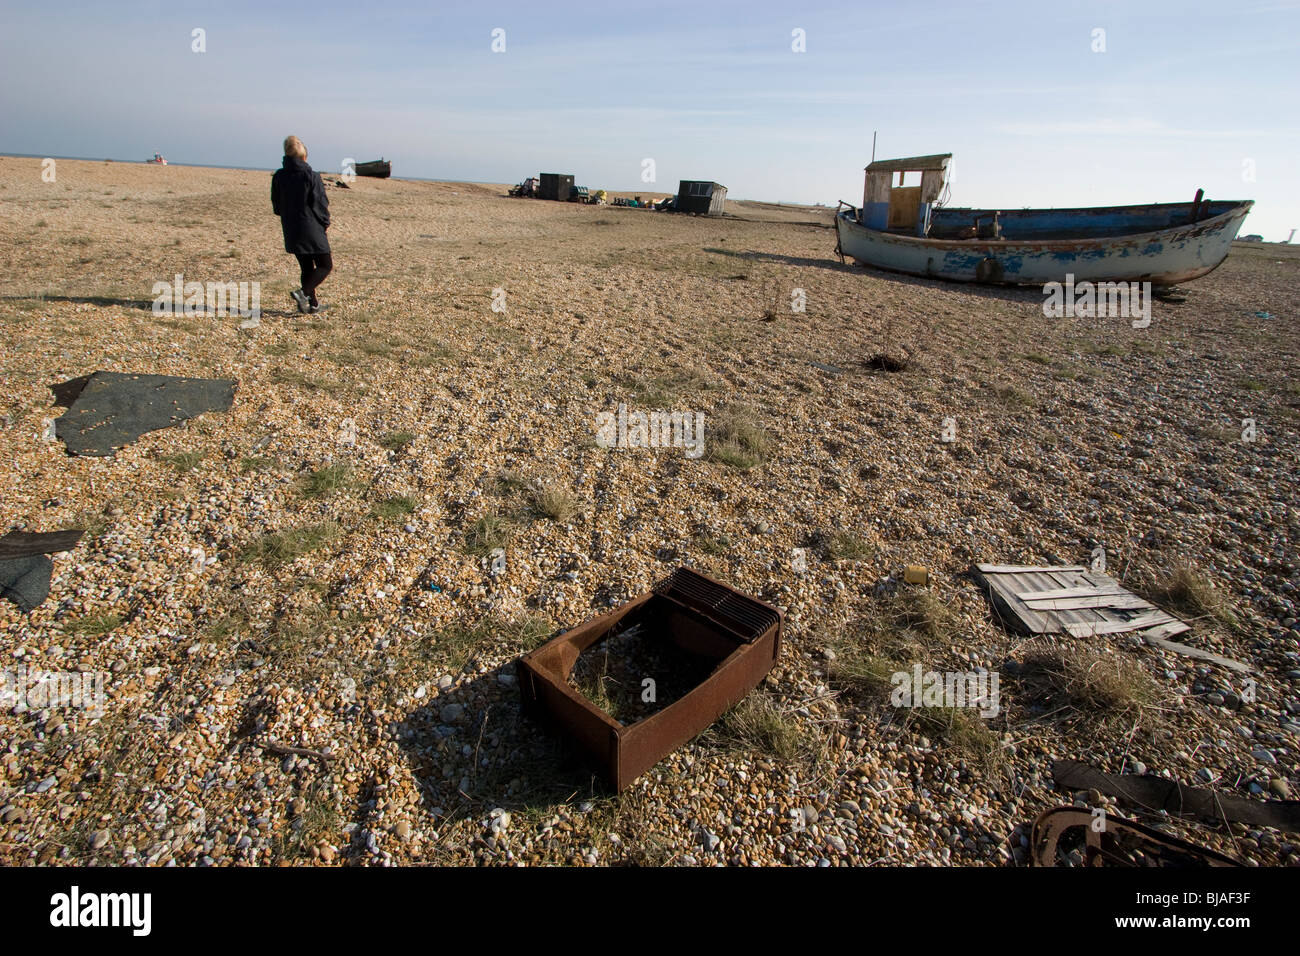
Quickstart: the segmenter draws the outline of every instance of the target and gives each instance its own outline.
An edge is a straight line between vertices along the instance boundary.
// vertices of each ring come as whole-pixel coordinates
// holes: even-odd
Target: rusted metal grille
[[[654,586],[654,593],[674,600],[686,606],[705,613],[712,620],[747,642],[751,642],[777,623],[778,613],[766,606],[689,569],[680,568]]]

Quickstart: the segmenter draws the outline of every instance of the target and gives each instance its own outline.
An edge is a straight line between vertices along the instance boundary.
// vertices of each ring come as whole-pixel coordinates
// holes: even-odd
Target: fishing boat
[[[160,153],[156,152],[153,158],[145,161],[147,164],[169,165],[167,161]]]
[[[919,276],[966,282],[1040,285],[1073,276],[1075,281],[1147,281],[1161,287],[1201,277],[1221,264],[1254,201],[1246,200],[1209,201],[1199,189],[1191,202],[1105,207],[1045,209],[975,209],[944,206],[951,153],[873,162],[867,167],[862,208],[841,201],[836,213],[837,253],[872,267]],[[904,185],[908,173],[919,173],[919,183]]]
[[[386,161],[381,158],[382,160],[359,163],[355,164],[355,175],[362,176],[381,178],[389,178],[391,175],[391,161]]]

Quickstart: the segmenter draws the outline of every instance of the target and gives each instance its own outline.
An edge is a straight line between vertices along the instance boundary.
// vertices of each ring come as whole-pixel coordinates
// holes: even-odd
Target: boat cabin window
[[[885,231],[894,231],[923,236],[928,234],[932,208],[940,199],[951,154],[938,154],[905,159],[874,162],[866,168],[866,180],[860,220],[870,228]]]

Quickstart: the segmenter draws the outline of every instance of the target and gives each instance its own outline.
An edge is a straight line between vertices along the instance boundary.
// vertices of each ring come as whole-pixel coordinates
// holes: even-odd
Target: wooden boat
[[[896,272],[955,281],[1038,285],[1065,280],[1068,273],[1077,281],[1147,281],[1162,287],[1204,276],[1221,264],[1254,201],[1208,201],[1198,189],[1193,202],[1086,208],[998,210],[945,207],[941,203],[951,153],[930,156],[874,162],[867,167],[863,206],[859,209],[842,201],[836,215],[837,252],[865,265]],[[908,172],[920,172],[920,185],[901,186]]]
[[[359,163],[355,165],[355,175],[362,176],[380,178],[389,178],[391,175],[391,161],[386,161],[381,158],[382,160]]]

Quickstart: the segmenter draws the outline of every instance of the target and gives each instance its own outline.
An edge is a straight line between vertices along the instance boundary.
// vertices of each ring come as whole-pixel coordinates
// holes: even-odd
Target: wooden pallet
[[[1253,672],[1249,665],[1168,639],[1190,630],[1190,626],[1119,585],[1107,575],[1079,565],[1048,567],[978,564],[973,568],[976,579],[987,590],[995,616],[1009,629],[1026,635],[1067,634],[1076,637],[1136,632],[1150,645],[1242,672]]]

